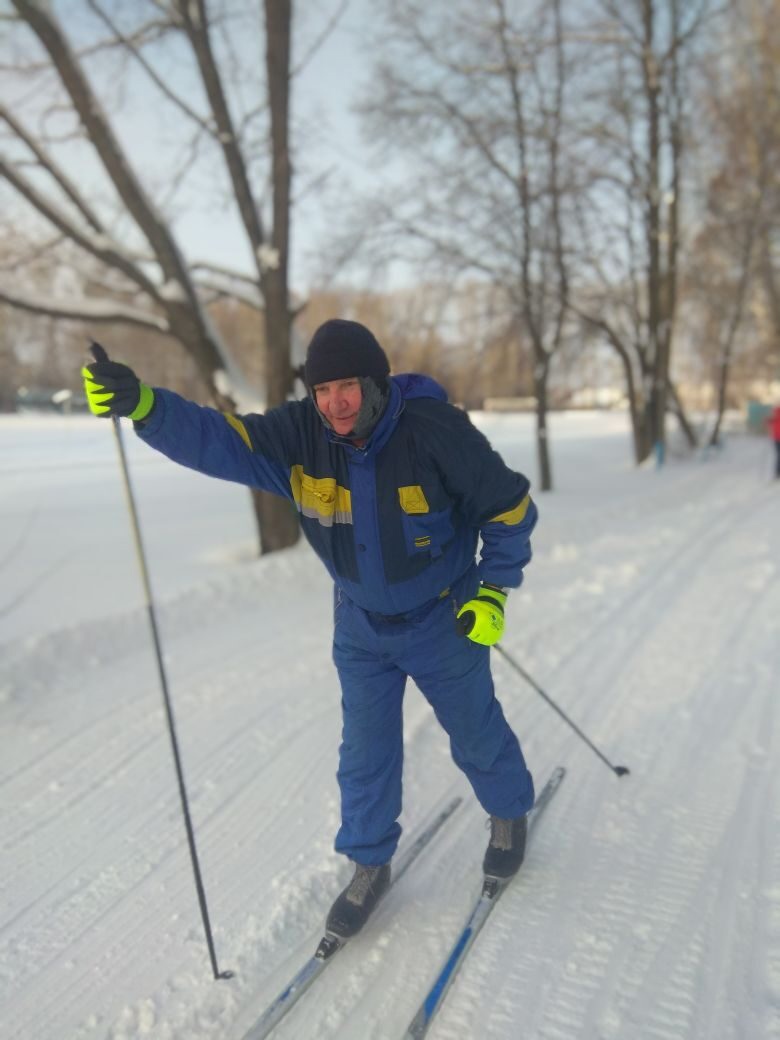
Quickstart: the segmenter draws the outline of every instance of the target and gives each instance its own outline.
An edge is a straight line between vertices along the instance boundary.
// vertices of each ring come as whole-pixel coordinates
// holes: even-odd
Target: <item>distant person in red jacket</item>
[[[780,406],[776,406],[767,418],[767,423],[770,433],[774,440],[776,452],[775,477],[780,479]]]

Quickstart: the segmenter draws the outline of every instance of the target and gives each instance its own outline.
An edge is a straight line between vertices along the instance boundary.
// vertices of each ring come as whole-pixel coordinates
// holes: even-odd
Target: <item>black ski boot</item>
[[[326,924],[326,931],[344,939],[351,938],[359,932],[378,903],[389,887],[391,873],[390,864],[378,866],[365,866],[355,863],[355,873],[349,885],[343,890],[334,903],[329,913]]]
[[[483,863],[483,871],[486,876],[502,879],[508,879],[518,871],[523,861],[527,834],[527,821],[526,816],[510,819],[506,819],[490,816],[491,835]]]

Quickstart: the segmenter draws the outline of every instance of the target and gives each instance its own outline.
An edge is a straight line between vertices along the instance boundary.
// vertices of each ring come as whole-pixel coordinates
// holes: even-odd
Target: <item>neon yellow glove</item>
[[[154,404],[154,392],[150,387],[142,383],[128,366],[112,361],[99,361],[82,368],[81,373],[84,380],[84,387],[90,411],[99,417],[125,416],[137,421],[145,419],[151,411]]]
[[[501,639],[504,629],[504,608],[507,598],[507,593],[499,587],[482,583],[476,597],[466,602],[457,613],[456,620],[460,633],[478,644],[490,646],[496,643]]]

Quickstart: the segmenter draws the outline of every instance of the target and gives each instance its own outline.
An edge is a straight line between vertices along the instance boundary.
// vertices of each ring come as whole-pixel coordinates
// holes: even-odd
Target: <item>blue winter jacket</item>
[[[409,614],[445,593],[473,564],[481,535],[480,580],[500,586],[517,587],[531,555],[529,536],[538,515],[525,477],[508,468],[463,411],[447,403],[445,391],[431,378],[419,375],[393,376],[389,404],[365,446],[358,448],[326,427],[311,399],[286,403],[263,414],[234,415],[199,406],[170,391],[156,388],[153,412],[136,430],[142,439],[177,462],[204,473],[276,493],[296,503],[303,532],[343,593],[364,609],[384,615]]]

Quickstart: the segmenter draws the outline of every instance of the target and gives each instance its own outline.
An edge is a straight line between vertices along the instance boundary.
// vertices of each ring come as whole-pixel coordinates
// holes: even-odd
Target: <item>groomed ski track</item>
[[[631,470],[626,430],[612,431],[618,416],[557,420],[558,493],[540,498],[541,523],[526,587],[509,601],[506,646],[613,761],[628,764],[632,775],[619,781],[498,658],[493,663],[500,697],[539,781],[560,761],[568,774],[531,845],[523,870],[481,935],[429,1034],[433,1040],[624,1040],[778,1040],[780,1036],[780,555],[780,494],[758,467],[757,442],[733,438],[719,458],[674,463],[662,474]],[[212,983],[193,888],[158,689],[117,476],[112,496],[78,465],[53,483],[62,503],[58,552],[68,554],[63,534],[96,516],[73,579],[88,585],[93,563],[104,577],[117,556],[128,600],[103,616],[0,641],[0,799],[0,1037],[4,1040],[238,1040],[316,942],[328,906],[349,873],[330,851],[337,820],[338,687],[330,662],[328,579],[305,546],[259,563],[234,565],[185,593],[161,591],[161,627],[220,967],[235,971],[234,981]],[[446,741],[416,689],[409,687],[406,712],[405,835],[448,793],[463,794],[466,802],[354,943],[273,1034],[281,1040],[393,1040],[402,1034],[472,905],[485,841],[484,818],[450,761]],[[190,516],[214,494],[208,484],[132,447],[152,572]],[[10,546],[42,501],[28,465],[5,477],[0,517]],[[510,418],[482,423],[510,464],[530,469],[531,442]],[[6,583],[3,604],[35,601],[33,566],[16,588]],[[241,490],[218,485],[221,519],[247,507]]]

